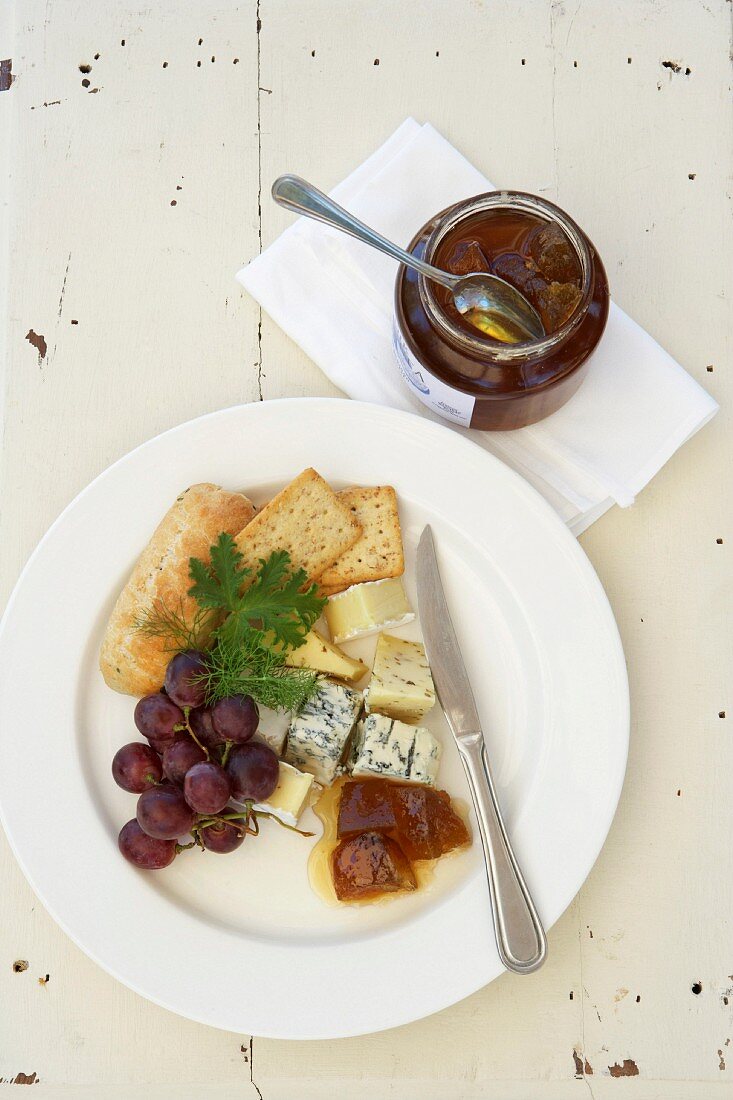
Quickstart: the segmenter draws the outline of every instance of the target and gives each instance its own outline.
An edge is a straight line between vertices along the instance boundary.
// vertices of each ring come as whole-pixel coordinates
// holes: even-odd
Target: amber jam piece
[[[397,843],[385,835],[375,832],[363,832],[342,840],[335,849],[331,858],[334,888],[339,900],[365,899],[396,891],[415,890],[417,882],[409,861]]]
[[[470,842],[468,829],[451,805],[449,794],[417,783],[400,783],[387,779],[360,779],[345,782],[341,790],[337,828],[341,842],[330,857],[333,880],[338,899],[372,898],[388,891],[415,889],[396,857],[395,847],[406,861],[436,859]],[[373,839],[380,835],[386,844],[381,848]]]
[[[337,836],[342,837],[367,830],[389,831],[395,829],[395,816],[392,803],[391,792],[393,784],[384,779],[371,779],[347,781],[343,787],[339,804],[337,827]]]
[[[470,839],[465,822],[453,811],[448,793],[417,785],[401,785],[393,790],[391,797],[395,818],[394,834],[405,854],[412,860],[435,859],[468,843]]]
[[[508,282],[523,294],[539,313],[546,334],[554,333],[569,319],[581,301],[582,272],[578,256],[569,239],[560,226],[525,212],[488,211],[471,218],[447,234],[438,247],[435,259],[435,265],[459,275],[477,272],[492,273]],[[458,324],[468,325],[491,334],[481,323],[481,318],[457,313],[450,290],[442,288],[436,293],[443,308]]]

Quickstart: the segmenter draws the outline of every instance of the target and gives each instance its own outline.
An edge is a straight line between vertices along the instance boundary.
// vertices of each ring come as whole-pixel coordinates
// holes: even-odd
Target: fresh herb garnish
[[[207,672],[205,679],[207,701],[210,705],[220,699],[239,694],[249,695],[259,703],[271,709],[298,711],[315,690],[318,678],[317,674],[306,669],[295,669],[285,666],[285,654],[266,646],[262,631],[238,627],[235,638],[224,634],[225,623],[215,637],[215,642],[207,658]]]
[[[249,695],[262,705],[272,709],[299,710],[315,689],[319,676],[310,670],[289,668],[285,663],[287,651],[299,647],[319,616],[325,603],[303,569],[292,570],[289,554],[281,550],[260,561],[257,573],[242,565],[243,557],[231,535],[223,532],[211,548],[209,564],[192,557],[188,566],[192,584],[189,593],[199,606],[193,621],[189,626],[181,606],[179,613],[157,602],[136,624],[138,630],[149,635],[166,638],[174,651],[200,647],[202,636],[208,636],[207,672],[204,677],[207,705],[235,694]]]
[[[218,637],[236,642],[240,636],[244,638],[253,624],[263,632],[271,632],[273,641],[291,649],[300,646],[322,611],[325,601],[317,596],[315,584],[306,587],[308,579],[304,569],[291,571],[288,551],[273,552],[267,560],[260,559],[260,569],[251,583],[244,586],[252,571],[241,566],[243,556],[230,535],[222,533],[211,551],[210,565],[194,558],[190,559],[190,574],[194,583],[189,591],[202,609],[220,610],[231,613],[217,633]]]
[[[157,637],[168,643],[166,649],[173,653],[189,649],[198,649],[209,634],[215,615],[209,610],[199,607],[190,622],[186,617],[181,599],[178,610],[170,607],[160,600],[156,600],[151,607],[147,609],[135,620],[134,627],[138,632],[153,637]]]

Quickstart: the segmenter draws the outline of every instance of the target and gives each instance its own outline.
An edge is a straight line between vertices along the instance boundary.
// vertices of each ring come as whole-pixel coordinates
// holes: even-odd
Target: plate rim
[[[552,927],[572,902],[593,868],[606,841],[616,813],[624,782],[628,760],[630,713],[628,676],[621,638],[609,599],[592,564],[577,540],[551,506],[537,490],[498,458],[461,432],[413,413],[375,404],[334,397],[304,397],[277,398],[261,402],[243,403],[208,412],[173,426],[139,443],[101,471],[70,500],[49,526],[27,559],[13,587],[0,622],[0,653],[19,596],[46,544],[72,511],[107,476],[157,441],[180,434],[203,422],[263,407],[344,406],[357,411],[361,407],[373,414],[421,425],[420,430],[437,433],[457,447],[468,447],[491,466],[501,467],[502,475],[527,502],[550,522],[564,548],[590,583],[605,620],[607,638],[614,650],[615,673],[619,678],[619,723],[624,741],[618,747],[618,782],[609,803],[608,819],[600,830],[589,865],[576,876],[574,891],[550,922],[548,928]],[[31,889],[52,918],[81,950],[107,973],[135,992],[169,1011],[209,1026],[238,1031],[210,1017],[174,1006],[124,975],[81,940],[61,916],[55,903],[48,900],[24,860],[6,812],[3,791],[4,780],[0,775],[0,819],[12,851]],[[430,1015],[460,1001],[487,984],[482,981],[418,1013],[411,1010],[369,1027],[368,1031],[362,1026],[314,1031],[297,1035],[287,1029],[250,1032],[263,1037],[304,1040],[354,1036],[393,1028]]]

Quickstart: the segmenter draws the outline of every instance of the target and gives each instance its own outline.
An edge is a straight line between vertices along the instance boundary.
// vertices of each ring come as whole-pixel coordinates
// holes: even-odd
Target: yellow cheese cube
[[[371,679],[366,694],[366,708],[368,712],[380,713],[394,719],[417,724],[435,704],[435,689],[423,644],[382,634],[378,640]]]
[[[289,652],[284,663],[290,667],[311,669],[350,683],[357,683],[368,671],[367,666],[362,661],[350,657],[313,628],[308,634],[303,645]]]

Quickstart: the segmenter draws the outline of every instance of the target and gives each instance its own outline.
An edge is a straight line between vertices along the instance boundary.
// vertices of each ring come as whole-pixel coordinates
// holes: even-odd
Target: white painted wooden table
[[[0,1079],[38,1083],[34,1096],[262,1098],[266,1100],[485,1098],[544,1100],[573,1096],[705,1099],[733,1095],[733,963],[731,827],[733,745],[731,551],[730,295],[730,2],[726,0],[564,0],[371,0],[188,0],[146,6],[128,1],[6,0],[0,9],[0,59],[12,59],[13,82],[0,95],[0,153],[7,288],[0,327],[5,352],[1,594],[3,602],[36,541],[67,502],[112,460],[159,431],[210,409],[284,395],[333,393],[318,371],[237,288],[232,274],[289,221],[266,197],[271,179],[290,169],[331,187],[410,114],[433,123],[494,180],[556,198],[590,231],[606,262],[616,300],[659,339],[723,404],[720,416],[670,463],[632,509],[607,514],[581,540],[609,593],[623,636],[631,676],[633,727],[627,784],[606,846],[586,885],[550,935],[550,961],[530,979],[506,976],[453,1009],[408,1027],[360,1039],[299,1045],[219,1032],[176,1018],[120,986],[75,948],[38,904],[2,840],[0,910]],[[63,843],[51,798],[33,789],[32,767],[22,781],[49,821],[49,843]],[[44,730],[2,732],[41,746]],[[308,1013],[308,993],[292,989]]]

